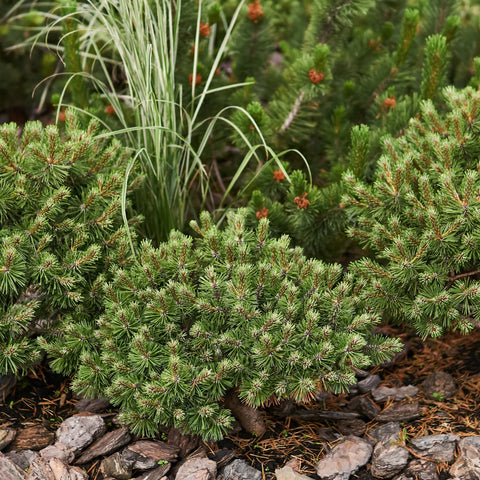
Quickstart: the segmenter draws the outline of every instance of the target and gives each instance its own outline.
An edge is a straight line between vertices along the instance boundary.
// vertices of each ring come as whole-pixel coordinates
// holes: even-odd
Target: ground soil
[[[420,402],[422,415],[419,419],[402,425],[407,438],[444,433],[454,433],[460,436],[480,435],[480,329],[466,336],[450,334],[438,339],[432,339],[422,342],[419,338],[395,331],[389,333],[399,335],[408,347],[405,355],[391,366],[374,368],[372,372],[377,373],[383,378],[382,385],[393,387],[412,384],[420,388],[417,398]],[[262,471],[265,479],[274,478],[274,470],[284,465],[288,460],[297,461],[300,472],[314,476],[316,464],[336,442],[327,443],[320,434],[321,429],[341,433],[335,421],[322,420],[318,422],[295,420],[291,417],[280,418],[272,414],[272,410],[265,409],[267,432],[262,438],[255,438],[241,432],[230,436],[218,443],[204,445],[210,454],[225,448],[234,450],[239,458],[243,458],[256,468]],[[0,408],[0,426],[10,426],[17,428],[40,424],[54,432],[63,420],[75,413],[74,406],[76,402],[69,388],[68,380],[53,374],[45,366],[39,366],[35,372],[30,374],[18,383],[14,391]],[[423,380],[430,374],[440,370],[450,373],[457,383],[457,394],[453,399],[433,401],[426,398],[421,388]],[[309,409],[325,409],[340,410],[348,404],[349,394],[342,394],[329,397],[321,402],[306,407]],[[92,480],[98,480],[102,478],[98,470],[100,459],[87,466]],[[372,478],[366,466],[351,478],[368,480]],[[447,466],[439,465],[438,469],[442,479],[448,478]],[[367,425],[366,434],[380,424],[372,420]],[[388,402],[378,406],[383,409],[389,406]]]

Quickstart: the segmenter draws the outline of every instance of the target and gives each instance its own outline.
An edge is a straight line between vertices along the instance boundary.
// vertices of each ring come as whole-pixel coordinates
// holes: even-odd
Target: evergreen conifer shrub
[[[123,265],[128,261],[130,251],[121,214],[121,195],[128,158],[117,143],[95,138],[99,126],[93,121],[86,131],[77,130],[75,114],[68,112],[65,131],[62,136],[54,125],[43,127],[40,122],[30,122],[26,124],[19,139],[17,124],[11,123],[0,126],[0,375],[26,371],[41,355],[41,349],[35,340],[39,334],[56,335],[60,324],[76,338],[77,343],[64,347],[63,354],[72,358],[81,353],[84,344],[88,344],[91,329],[88,322],[100,314],[102,303],[101,285],[105,274],[112,263]]]
[[[122,418],[138,434],[152,434],[158,431],[159,424],[172,425],[207,439],[220,439],[231,425],[232,415],[222,402],[226,396],[233,394],[251,408],[287,399],[307,403],[318,390],[341,391],[355,382],[354,369],[383,361],[397,351],[399,342],[371,333],[379,318],[358,308],[357,292],[348,278],[342,279],[342,266],[305,258],[300,247],[291,249],[287,235],[275,240],[268,237],[268,219],[261,220],[256,231],[245,228],[245,211],[231,212],[225,230],[217,228],[208,213],[201,213],[201,223],[190,223],[199,236],[195,240],[177,231],[172,232],[168,241],[155,248],[146,240],[142,242],[136,265],[116,270],[113,281],[105,284],[106,312],[99,320],[93,347],[90,353],[83,355],[72,388],[88,395],[104,395],[122,410]]]
[[[399,138],[385,138],[383,155],[379,159],[375,182],[370,187],[350,173],[344,175],[350,192],[343,200],[348,213],[354,222],[348,233],[372,252],[373,258],[365,258],[352,265],[352,273],[369,281],[369,287],[363,291],[366,303],[373,311],[413,325],[422,337],[441,335],[446,328],[468,333],[480,315],[480,139],[479,134],[480,92],[471,88],[460,90],[448,86],[443,90],[445,105],[437,110],[429,100],[423,102],[419,116],[411,119],[408,127]]]

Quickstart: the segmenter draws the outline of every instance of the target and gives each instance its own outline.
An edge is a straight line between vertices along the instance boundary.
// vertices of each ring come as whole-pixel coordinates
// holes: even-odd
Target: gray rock
[[[32,450],[22,450],[20,451],[11,451],[5,454],[6,458],[7,457],[20,467],[24,471],[28,469],[33,461],[40,455]]]
[[[400,424],[395,422],[390,422],[375,428],[369,431],[369,436],[373,438],[377,442],[381,442],[386,443],[398,441],[401,429]]]
[[[25,476],[25,472],[19,468],[20,467],[9,458],[0,452],[0,478],[3,480],[24,480]]]
[[[155,469],[145,473],[140,476],[135,478],[135,480],[161,480],[168,477],[164,476],[167,474],[171,467],[171,464],[167,462],[167,463]]]
[[[458,443],[460,451],[460,455],[450,469],[449,474],[456,480],[480,480],[480,437],[463,437]]]
[[[292,468],[288,466],[284,466],[283,468],[277,469],[275,471],[276,480],[312,480],[311,477],[301,474],[297,472]]]
[[[38,457],[31,465],[25,480],[88,480],[88,474],[79,468],[70,466],[66,464],[59,459],[53,458],[46,458]]]
[[[377,374],[372,374],[374,375],[369,375],[364,379],[360,381],[359,381],[357,385],[361,393],[367,393],[374,389],[378,387],[378,386],[381,382],[381,377]]]
[[[433,435],[416,438],[411,439],[412,450],[420,456],[434,460],[449,463],[453,461],[455,456],[456,443],[460,437],[453,434],[440,434],[438,435]]]
[[[385,410],[381,413],[376,416],[376,420],[383,422],[394,422],[409,421],[420,417],[420,409],[419,402],[413,402],[409,404],[395,404]]]
[[[240,459],[236,459],[230,464],[225,467],[223,475],[224,480],[261,480],[262,476],[262,473],[249,465],[246,461]]]
[[[371,456],[372,452],[372,447],[370,443],[358,437],[349,436],[336,446],[321,460],[317,463],[316,468],[317,475],[324,480],[348,480],[351,474],[353,474],[361,467],[367,463]]]
[[[392,444],[384,444],[380,443],[375,446],[371,464],[371,472],[374,477],[379,478],[390,478],[404,469],[408,462],[409,454],[408,450],[401,446]]]
[[[75,454],[77,454],[106,432],[106,427],[103,418],[99,415],[75,415],[65,420],[57,430],[56,435],[57,441],[69,446]]]
[[[392,388],[383,386],[382,387],[374,388],[371,392],[374,400],[378,402],[382,402],[388,400],[389,398],[398,401],[402,400],[408,397],[412,398],[418,394],[418,388],[412,385],[409,385],[396,388]]]
[[[53,445],[51,445],[39,451],[40,456],[44,458],[57,458],[67,463],[71,463],[74,459],[75,455],[72,449],[68,446],[60,442],[57,442]]]
[[[76,464],[83,464],[88,462],[97,457],[104,455],[108,455],[114,452],[131,441],[131,436],[129,433],[127,428],[123,427],[109,432],[89,446],[77,460]]]
[[[405,473],[409,474],[416,480],[440,480],[437,472],[437,466],[436,462],[432,462],[427,460],[422,460],[416,459],[411,461]]]
[[[356,396],[350,401],[348,405],[348,409],[357,412],[363,416],[368,418],[373,419],[379,414],[380,410],[376,404],[372,402],[372,400],[367,397]]]
[[[132,478],[133,462],[127,462],[118,451],[112,455],[102,460],[100,466],[100,470],[105,477],[113,477],[118,480],[128,480]]]
[[[14,439],[16,435],[16,430],[10,428],[6,428],[4,429],[0,429],[0,451],[2,450],[10,444]]]
[[[126,447],[121,453],[122,460],[127,464],[131,465],[133,470],[139,470],[143,471],[152,469],[158,466],[158,461],[153,458],[142,455],[133,451]]]
[[[434,400],[440,400],[453,398],[455,396],[457,389],[455,382],[452,376],[446,372],[440,371],[436,371],[427,377],[422,384],[427,397]]]
[[[217,469],[216,463],[208,458],[200,457],[195,457],[187,460],[179,469],[175,477],[175,480],[215,480]]]

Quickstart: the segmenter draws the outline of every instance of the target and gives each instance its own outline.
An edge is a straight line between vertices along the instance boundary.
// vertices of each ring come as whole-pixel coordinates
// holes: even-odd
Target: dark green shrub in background
[[[388,138],[384,140],[384,154],[379,158],[378,170],[373,185],[367,185],[351,173],[344,176],[350,193],[343,200],[353,225],[348,232],[370,251],[373,258],[365,258],[351,265],[353,274],[366,280],[369,286],[363,292],[366,304],[372,311],[384,315],[385,319],[405,322],[414,327],[421,336],[440,336],[447,328],[467,333],[480,318],[480,130],[480,92],[471,88],[460,90],[449,87],[443,91],[445,104],[438,111],[430,101],[423,102],[418,116],[412,119],[403,135],[396,139]]]
[[[319,390],[339,392],[356,382],[354,370],[387,360],[399,347],[399,342],[371,333],[379,318],[359,310],[358,293],[363,286],[360,281],[354,289],[350,279],[342,279],[342,266],[305,258],[300,247],[290,248],[288,236],[273,240],[268,237],[268,220],[262,220],[255,231],[245,228],[245,211],[229,215],[227,228],[219,230],[206,212],[201,215],[201,224],[191,223],[200,238],[194,239],[179,232],[172,232],[169,241],[154,248],[148,240],[141,244],[138,264],[116,270],[113,281],[105,284],[106,312],[98,321],[95,335],[90,336],[91,350],[83,355],[79,365],[62,360],[62,350],[48,349],[49,353],[59,358],[52,365],[60,371],[76,370],[73,388],[88,395],[105,395],[122,410],[122,418],[138,434],[154,434],[161,425],[174,425],[206,439],[220,439],[234,420],[222,403],[225,397],[235,394],[249,407],[256,407],[287,399],[308,403]],[[70,333],[65,342],[79,349],[82,341]]]
[[[74,113],[68,113],[65,131],[61,136],[55,126],[42,127],[41,122],[27,122],[19,139],[17,125],[13,123],[0,126],[0,374],[25,372],[40,356],[40,349],[34,337],[42,333],[54,334],[60,325],[79,340],[74,346],[64,345],[63,356],[75,358],[93,340],[91,323],[102,310],[101,284],[108,275],[108,269],[113,265],[126,265],[130,259],[130,248],[121,215],[123,186],[128,158],[118,143],[96,138],[98,125],[92,121],[87,131],[78,130]]]

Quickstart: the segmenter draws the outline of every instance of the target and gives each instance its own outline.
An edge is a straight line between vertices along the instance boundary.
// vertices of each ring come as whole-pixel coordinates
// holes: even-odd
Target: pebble
[[[402,400],[406,398],[412,398],[416,396],[418,392],[418,388],[412,385],[393,388],[384,386],[375,388],[371,391],[373,397],[375,401],[379,402],[383,402],[389,399],[394,399],[392,400],[398,401]]]
[[[361,438],[353,436],[346,437],[342,442],[335,446],[330,452],[326,454],[324,458],[317,463],[316,468],[317,475],[323,480],[348,480],[350,476],[355,473],[358,469],[367,463],[371,456],[372,452],[372,445]]]
[[[217,466],[215,462],[207,458],[195,457],[187,460],[179,469],[175,477],[175,480],[215,480],[217,470]]]
[[[120,453],[121,452],[117,452],[112,455],[103,459],[100,465],[100,470],[105,477],[111,476],[118,480],[129,480],[132,476],[132,470],[133,462],[129,462],[125,460]]]
[[[456,442],[461,438],[457,435],[451,434],[441,434],[437,435],[433,435],[416,438],[411,439],[412,450],[420,456],[441,462],[449,463],[453,461],[455,456]]]
[[[374,477],[379,478],[390,478],[404,469],[408,462],[409,454],[408,450],[399,444],[400,440],[400,433],[401,431],[399,423],[389,423],[377,428],[375,432],[371,432],[371,436],[377,440],[372,456],[371,467],[371,472]]]
[[[262,473],[258,470],[252,467],[246,462],[240,459],[236,459],[230,464],[225,467],[223,476],[224,480],[262,480]]]
[[[440,401],[447,399],[453,398],[457,392],[457,388],[453,376],[443,371],[435,371],[426,378],[422,384],[424,390],[426,395],[429,399]]]
[[[106,433],[106,427],[103,418],[99,415],[83,415],[75,415],[65,420],[57,430],[56,435],[57,441],[69,446],[73,451],[76,454],[83,450],[95,440]]]
[[[71,463],[74,459],[75,455],[72,449],[68,446],[60,442],[57,442],[53,445],[51,445],[39,451],[40,456],[44,458],[57,458],[67,463]]]

